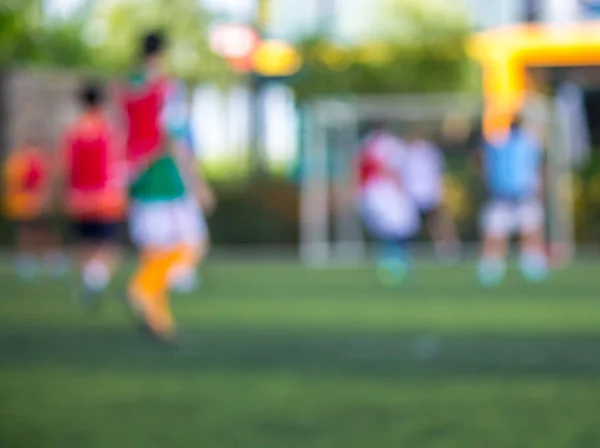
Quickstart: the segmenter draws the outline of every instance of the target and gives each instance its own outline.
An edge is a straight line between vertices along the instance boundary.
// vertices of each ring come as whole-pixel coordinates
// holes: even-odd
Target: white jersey
[[[404,188],[402,179],[403,169],[407,154],[402,140],[385,132],[377,132],[368,136],[363,145],[360,160],[361,180],[361,193],[359,199],[359,206],[368,228],[372,233],[381,238],[401,239],[411,237],[418,231],[419,223],[417,210],[410,196]]]
[[[443,183],[443,176],[445,163],[441,151],[433,144],[423,140],[410,143],[405,142],[406,153],[403,174],[405,187],[414,200],[421,209],[426,209],[435,208],[442,201],[444,188]]]

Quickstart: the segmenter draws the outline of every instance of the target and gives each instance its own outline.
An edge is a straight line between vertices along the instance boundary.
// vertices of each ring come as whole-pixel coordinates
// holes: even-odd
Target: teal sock
[[[410,260],[407,251],[403,244],[393,242],[383,243],[380,253],[378,265],[378,276],[381,282],[389,286],[395,286],[399,285],[405,281],[410,271]]]
[[[37,276],[38,272],[38,264],[37,260],[34,256],[26,254],[20,254],[22,255],[17,255],[14,261],[14,269],[17,276],[20,280],[25,281],[31,281]]]
[[[485,286],[490,287],[500,284],[504,278],[506,273],[506,264],[503,259],[489,257],[481,259],[478,265],[478,275],[480,283]]]
[[[546,256],[542,251],[525,251],[520,255],[519,266],[522,274],[529,282],[538,283],[544,281],[548,276],[548,264]]]

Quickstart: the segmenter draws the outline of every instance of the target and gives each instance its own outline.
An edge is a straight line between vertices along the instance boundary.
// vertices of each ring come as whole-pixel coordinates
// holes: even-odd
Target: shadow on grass
[[[405,334],[378,336],[350,334],[346,335],[321,333],[265,332],[230,330],[191,330],[182,335],[180,347],[175,350],[160,349],[139,335],[125,330],[93,328],[83,330],[69,329],[58,331],[40,328],[26,333],[0,332],[0,368],[21,367],[40,369],[56,367],[116,371],[137,371],[164,373],[181,371],[228,370],[243,372],[287,371],[304,374],[340,374],[345,376],[428,377],[499,375],[503,376],[532,375],[586,377],[600,374],[599,337],[536,337],[478,336],[445,336]]]

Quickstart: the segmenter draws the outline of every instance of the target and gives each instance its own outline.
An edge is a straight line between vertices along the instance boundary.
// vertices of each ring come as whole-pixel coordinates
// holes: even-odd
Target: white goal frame
[[[368,260],[368,248],[364,239],[360,218],[356,210],[349,211],[347,191],[356,187],[352,167],[342,167],[342,177],[334,181],[329,171],[327,133],[329,129],[337,129],[339,145],[353,153],[337,163],[347,163],[353,160],[360,143],[359,128],[361,122],[398,120],[403,123],[442,120],[454,113],[471,119],[480,116],[483,104],[480,98],[465,94],[409,94],[394,96],[375,95],[344,97],[327,97],[314,100],[301,111],[304,122],[303,166],[300,184],[300,260],[310,267],[324,267],[335,265],[359,264]],[[548,207],[548,242],[560,245],[572,257],[574,253],[573,195],[570,177],[569,148],[565,147],[563,124],[558,119],[553,102],[545,97],[530,95],[537,107],[532,118],[543,124],[545,140],[547,180],[545,191]]]

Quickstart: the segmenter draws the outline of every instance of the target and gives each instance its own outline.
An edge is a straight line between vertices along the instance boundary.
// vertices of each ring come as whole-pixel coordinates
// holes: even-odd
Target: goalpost
[[[384,122],[399,138],[410,127],[417,125],[429,129],[428,135],[448,156],[451,152],[455,159],[463,158],[466,165],[468,154],[474,151],[482,140],[475,135],[481,129],[482,101],[468,95],[452,94],[416,94],[412,95],[384,96],[329,97],[316,100],[309,104],[301,111],[304,124],[303,148],[303,166],[300,189],[300,258],[308,266],[329,266],[333,264],[359,264],[369,259],[368,243],[365,238],[360,217],[352,200],[352,193],[355,189],[354,164],[360,144],[362,128],[369,122]],[[546,153],[546,175],[545,192],[549,247],[560,247],[572,255],[574,246],[573,223],[573,204],[568,149],[563,138],[565,122],[558,119],[553,104],[548,98],[530,96],[523,113],[527,123],[533,124],[541,133]],[[471,229],[477,224],[470,222]]]

